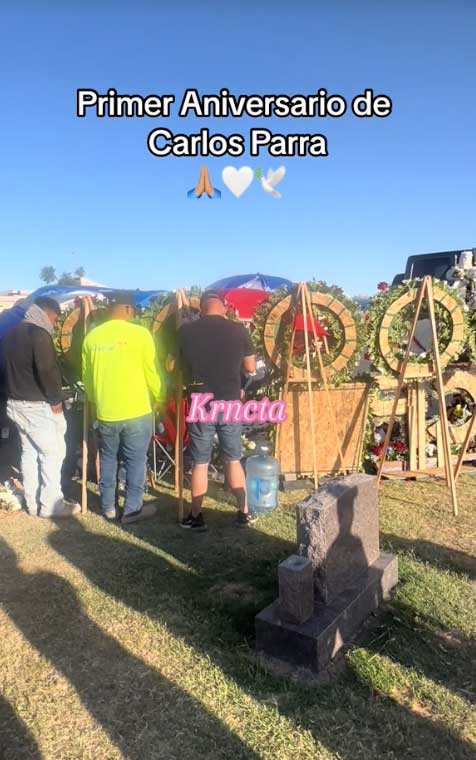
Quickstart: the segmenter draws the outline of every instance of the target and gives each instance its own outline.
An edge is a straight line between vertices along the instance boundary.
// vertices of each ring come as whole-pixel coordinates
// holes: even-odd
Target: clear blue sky
[[[52,263],[60,272],[84,265],[88,276],[111,286],[171,288],[209,282],[223,276],[255,270],[299,280],[315,277],[343,286],[350,293],[371,293],[378,281],[391,279],[412,253],[476,246],[476,45],[476,4],[471,0],[403,0],[394,3],[364,0],[269,2],[129,2],[50,2],[20,3],[4,0],[1,6],[0,41],[1,146],[0,151],[0,289],[37,287],[40,266]],[[178,101],[188,86],[210,94],[225,86],[235,93],[313,93],[321,86],[350,98],[367,87],[392,96],[394,111],[388,119],[359,120],[347,113],[342,119],[273,120],[119,119],[75,118],[75,95],[77,87],[144,93],[175,93]],[[249,131],[251,126],[266,126],[275,131],[323,133],[328,137],[330,157],[277,159],[262,151],[261,158],[154,158],[145,147],[149,130],[164,125],[175,131]],[[222,187],[221,169],[228,164],[287,168],[280,202],[265,194],[256,181],[238,201]],[[215,185],[223,189],[222,201],[187,201],[186,191],[195,185],[200,166],[207,162]]]

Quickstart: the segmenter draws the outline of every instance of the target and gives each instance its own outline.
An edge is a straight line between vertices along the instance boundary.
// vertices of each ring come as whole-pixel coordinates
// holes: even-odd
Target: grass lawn
[[[388,482],[381,492],[381,544],[399,553],[401,583],[363,642],[347,651],[347,668],[330,684],[314,688],[266,673],[253,656],[253,615],[277,596],[277,562],[293,552],[295,544],[295,504],[304,494],[285,495],[278,512],[259,521],[254,529],[239,532],[232,527],[233,508],[222,491],[207,500],[209,534],[192,535],[177,528],[175,500],[166,492],[159,497],[160,518],[126,531],[92,513],[84,518],[53,524],[19,514],[0,519],[0,759],[24,758],[113,760],[120,757],[136,760],[237,760],[241,758],[375,760],[410,758],[453,760],[476,757],[476,477],[467,474],[459,480],[460,518],[453,519],[446,491],[439,482]]]

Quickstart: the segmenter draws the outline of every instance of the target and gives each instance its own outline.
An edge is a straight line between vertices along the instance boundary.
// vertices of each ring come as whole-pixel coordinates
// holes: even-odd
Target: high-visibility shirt
[[[139,325],[124,320],[112,319],[95,328],[84,338],[82,353],[82,375],[86,394],[91,403],[95,405],[97,419],[106,422],[127,420],[146,415],[152,411],[151,401],[161,401],[162,384],[156,363],[156,355],[153,337],[147,329]]]

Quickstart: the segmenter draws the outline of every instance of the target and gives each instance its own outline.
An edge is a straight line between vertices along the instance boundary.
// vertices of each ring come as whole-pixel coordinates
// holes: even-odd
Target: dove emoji
[[[283,178],[285,174],[286,170],[283,165],[276,170],[269,169],[266,176],[262,175],[260,177],[261,184],[264,191],[272,194],[274,198],[278,199],[281,198],[281,194],[275,189],[275,185],[277,185]]]

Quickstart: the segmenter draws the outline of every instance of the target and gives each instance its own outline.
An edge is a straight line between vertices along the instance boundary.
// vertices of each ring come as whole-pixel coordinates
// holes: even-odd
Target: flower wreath
[[[398,374],[400,362],[404,358],[406,350],[403,346],[411,328],[417,294],[422,280],[414,279],[389,288],[379,285],[380,292],[371,299],[366,317],[368,349],[368,357],[381,374],[392,375]],[[450,362],[458,360],[465,349],[469,337],[468,320],[465,305],[457,292],[441,280],[433,280],[436,322],[442,368]],[[433,352],[429,350],[418,355],[412,355],[409,362],[418,376],[432,375],[429,363],[429,356]]]
[[[314,280],[306,284],[311,295],[324,296],[321,304],[312,303],[312,315],[326,331],[329,339],[321,355],[324,366],[328,368],[328,381],[335,385],[350,381],[361,356],[365,343],[365,335],[362,313],[358,304],[346,295],[341,288]],[[291,304],[292,290],[284,288],[275,292],[269,300],[258,307],[253,319],[254,328],[252,338],[258,354],[266,355],[271,364],[271,373],[274,378],[283,381],[285,376],[285,363],[289,354],[292,330],[291,323],[282,325]],[[320,381],[319,365],[317,352],[311,350],[314,339],[312,332],[310,336],[311,352],[311,371],[316,381]],[[296,351],[293,358],[293,366],[297,372],[305,369],[305,356]],[[281,315],[274,309],[283,301],[283,311]],[[285,303],[289,298],[289,306]]]

